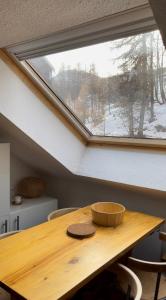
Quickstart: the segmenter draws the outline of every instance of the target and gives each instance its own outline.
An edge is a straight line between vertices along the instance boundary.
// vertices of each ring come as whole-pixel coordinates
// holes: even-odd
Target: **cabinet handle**
[[[19,223],[19,216],[17,216],[16,221],[16,230],[19,230],[19,226],[20,228]]]
[[[8,229],[8,220],[6,219],[2,225],[4,229],[4,233],[7,233]]]

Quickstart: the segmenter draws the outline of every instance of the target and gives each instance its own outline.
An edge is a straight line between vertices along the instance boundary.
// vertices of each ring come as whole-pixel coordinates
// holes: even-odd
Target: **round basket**
[[[119,225],[123,220],[124,213],[125,211],[125,207],[122,205],[117,203],[111,202],[98,202],[91,205],[92,216],[93,222],[99,225],[106,226],[111,226],[115,227]]]
[[[28,177],[23,179],[19,182],[19,183],[17,187],[17,194],[25,198],[36,198],[42,196],[45,191],[46,185],[44,181],[42,179],[34,177]]]

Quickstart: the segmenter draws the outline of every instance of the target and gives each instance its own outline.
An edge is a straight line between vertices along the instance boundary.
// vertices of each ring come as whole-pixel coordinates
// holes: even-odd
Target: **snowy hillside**
[[[125,137],[129,136],[128,123],[128,116],[124,113],[123,109],[118,107],[114,107],[114,105],[111,105],[110,114],[108,110],[105,116],[105,120],[95,127],[88,123],[86,125],[91,132],[95,135],[99,135]],[[145,138],[157,138],[166,139],[166,103],[161,105],[159,103],[155,103],[154,106],[154,120],[151,122],[149,122],[149,115],[147,112],[145,115],[144,125],[143,130],[143,134]],[[137,132],[136,127],[137,123],[135,120],[135,129],[134,134],[137,135]]]

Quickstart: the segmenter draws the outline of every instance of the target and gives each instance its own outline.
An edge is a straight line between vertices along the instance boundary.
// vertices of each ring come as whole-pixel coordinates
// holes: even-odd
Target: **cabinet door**
[[[36,225],[40,223],[38,218],[37,217],[37,211],[34,209],[27,209],[25,210],[20,210],[20,212],[19,213],[15,213],[11,215],[10,220],[10,230],[22,230]],[[40,214],[40,209],[38,211]]]
[[[15,214],[11,214],[10,217],[10,231],[14,231],[22,229],[20,227],[20,214],[18,213],[13,213]]]
[[[0,234],[1,234],[5,233],[9,231],[9,216],[7,215],[3,216],[1,216],[0,219]]]
[[[57,201],[53,200],[54,201],[49,201],[41,204],[39,205],[32,206],[28,208],[24,209],[20,209],[20,210],[16,212],[12,212],[10,215],[10,230],[22,230],[39,224],[47,221],[47,217],[50,212],[56,209],[57,209]]]
[[[9,214],[10,206],[10,144],[4,143],[6,144],[0,143],[0,216],[8,215]]]

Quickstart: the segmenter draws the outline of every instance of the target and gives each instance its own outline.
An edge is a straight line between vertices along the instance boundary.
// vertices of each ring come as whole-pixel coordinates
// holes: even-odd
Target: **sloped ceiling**
[[[74,26],[94,20],[106,16],[128,9],[144,4],[148,3],[148,0],[82,0],[55,0],[16,0],[0,0],[0,48],[24,41],[34,39]]]
[[[69,177],[68,176],[72,177],[72,175],[69,171],[47,152],[45,151],[37,144],[26,135],[12,123],[0,114],[0,142],[6,142],[11,144],[11,151],[20,159],[38,171],[46,173],[50,175],[65,177]]]

